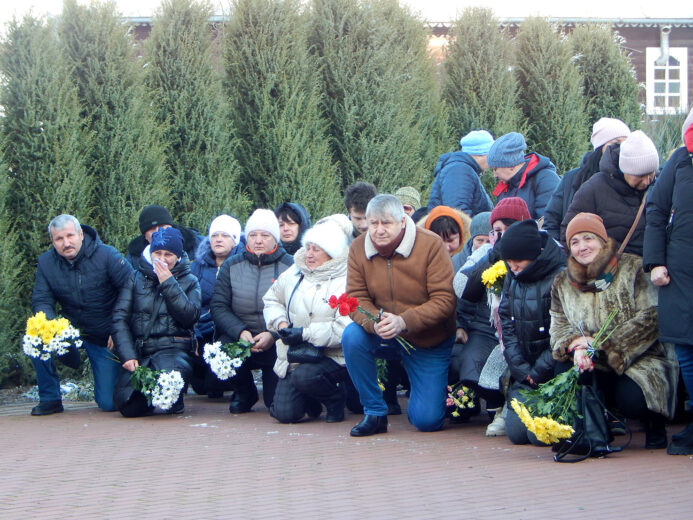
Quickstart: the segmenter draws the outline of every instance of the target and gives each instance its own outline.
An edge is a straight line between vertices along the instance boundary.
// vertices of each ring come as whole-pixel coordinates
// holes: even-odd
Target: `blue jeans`
[[[675,349],[680,368],[682,378],[684,382],[688,395],[689,401],[687,402],[688,408],[693,407],[693,345],[687,344],[675,344]]]
[[[445,416],[445,405],[448,371],[454,336],[431,348],[416,347],[410,354],[406,353],[396,340],[382,340],[378,335],[368,334],[359,324],[351,323],[345,328],[342,338],[342,345],[349,374],[359,394],[366,415],[387,416],[387,407],[377,380],[376,358],[392,359],[400,356],[411,383],[411,392],[408,408],[409,421],[420,431],[435,431],[442,428]]]
[[[89,358],[94,378],[94,395],[97,405],[104,411],[114,411],[113,395],[116,380],[120,366],[113,353],[106,348],[83,340],[83,345]],[[55,364],[52,358],[46,361],[35,358],[31,358],[36,371],[40,402],[61,401],[60,383]],[[81,362],[79,350],[75,348],[71,348],[68,353],[57,358],[68,367],[75,369],[79,368]]]

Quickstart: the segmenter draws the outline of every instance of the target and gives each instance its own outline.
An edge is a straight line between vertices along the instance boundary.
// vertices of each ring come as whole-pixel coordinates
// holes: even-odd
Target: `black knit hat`
[[[503,260],[535,260],[541,252],[542,247],[542,237],[534,220],[529,219],[523,221],[517,222],[508,227],[502,235],[500,243],[500,252]]]
[[[142,234],[143,234],[148,230],[154,227],[164,225],[169,225],[173,226],[174,222],[168,210],[162,206],[158,205],[151,205],[144,208],[139,215],[139,227]]]

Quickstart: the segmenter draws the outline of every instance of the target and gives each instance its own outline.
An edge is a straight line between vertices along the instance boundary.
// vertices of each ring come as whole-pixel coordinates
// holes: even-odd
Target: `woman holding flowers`
[[[256,209],[245,224],[246,244],[244,251],[227,259],[221,266],[215,283],[210,306],[216,330],[216,337],[223,343],[235,342],[240,339],[251,344],[249,356],[230,381],[234,387],[234,393],[229,408],[230,413],[237,414],[249,412],[260,397],[251,370],[258,369],[262,371],[263,401],[268,409],[271,405],[278,378],[273,370],[276,359],[275,336],[267,329],[263,315],[263,296],[280,275],[293,264],[293,259],[280,244],[280,225],[274,213],[268,209]]]
[[[127,285],[122,289],[113,314],[114,340],[117,354],[122,363],[122,370],[116,384],[114,400],[119,411],[126,417],[142,416],[152,412],[153,408],[142,393],[136,390],[131,380],[131,374],[139,366],[145,366],[154,370],[179,371],[184,381],[188,382],[192,371],[190,363],[192,350],[193,328],[200,315],[200,288],[197,278],[190,273],[189,261],[183,247],[183,237],[175,227],[160,229],[153,234],[151,243],[140,257],[138,269]],[[168,413],[182,413],[184,404],[182,395]]]
[[[627,417],[643,421],[646,433],[646,449],[666,448],[667,443],[665,420],[673,415],[678,368],[673,351],[658,341],[657,296],[655,289],[642,269],[642,258],[628,253],[618,256],[614,240],[608,237],[601,218],[592,213],[579,213],[568,223],[566,235],[570,253],[566,270],[556,276],[552,290],[551,319],[551,344],[554,358],[582,371],[594,371],[597,385],[603,392],[607,407],[616,407]],[[618,311],[610,325],[613,332],[593,355],[589,349],[594,336],[614,309]]]
[[[279,333],[280,338],[277,342],[277,359],[273,368],[279,379],[269,414],[282,423],[298,422],[307,414],[311,417],[319,417],[323,405],[326,406],[326,422],[340,422],[344,420],[344,410],[347,394],[347,381],[348,377],[341,345],[342,331],[352,320],[328,304],[330,296],[344,294],[346,283],[347,255],[348,251],[347,236],[334,222],[327,220],[307,230],[302,239],[303,246],[295,253],[293,266],[280,275],[264,296],[264,316],[268,330]],[[309,344],[322,351],[323,356],[315,362],[294,363],[287,359],[287,354],[292,345]]]
[[[516,398],[523,402],[522,390],[534,388],[554,377],[554,362],[551,355],[549,334],[552,279],[565,267],[565,256],[560,246],[545,232],[539,230],[535,221],[525,220],[513,224],[504,232],[500,245],[500,253],[508,268],[505,278],[499,310],[505,357],[511,377],[511,385],[508,395],[508,403]],[[506,434],[513,444],[539,443],[527,429],[513,409],[509,407],[505,423]]]

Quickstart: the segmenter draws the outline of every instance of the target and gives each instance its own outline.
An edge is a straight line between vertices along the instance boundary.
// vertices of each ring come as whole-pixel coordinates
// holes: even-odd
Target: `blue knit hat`
[[[462,137],[460,140],[460,146],[462,151],[471,155],[487,155],[494,142],[493,136],[487,130],[475,130]]]
[[[471,221],[470,226],[470,236],[473,238],[480,235],[489,235],[491,229],[490,220],[491,212],[481,212],[474,216]]]
[[[181,233],[178,229],[171,227],[166,228],[161,228],[153,233],[150,248],[150,253],[159,250],[164,250],[169,251],[176,255],[178,258],[182,257],[184,252],[183,245],[183,238]]]
[[[491,168],[513,167],[524,162],[524,152],[527,147],[526,141],[522,134],[516,132],[512,132],[504,135],[495,141],[488,152],[487,161]]]

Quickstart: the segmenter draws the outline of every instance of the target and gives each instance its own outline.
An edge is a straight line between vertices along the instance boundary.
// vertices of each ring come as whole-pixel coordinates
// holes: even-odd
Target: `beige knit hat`
[[[408,186],[398,189],[394,194],[400,201],[403,205],[407,204],[412,206],[416,211],[421,205],[419,192],[415,188]]]
[[[638,130],[631,133],[629,137],[620,145],[619,164],[620,170],[625,174],[640,176],[648,175],[656,171],[659,167],[659,158],[657,150],[653,142],[644,132]]]

